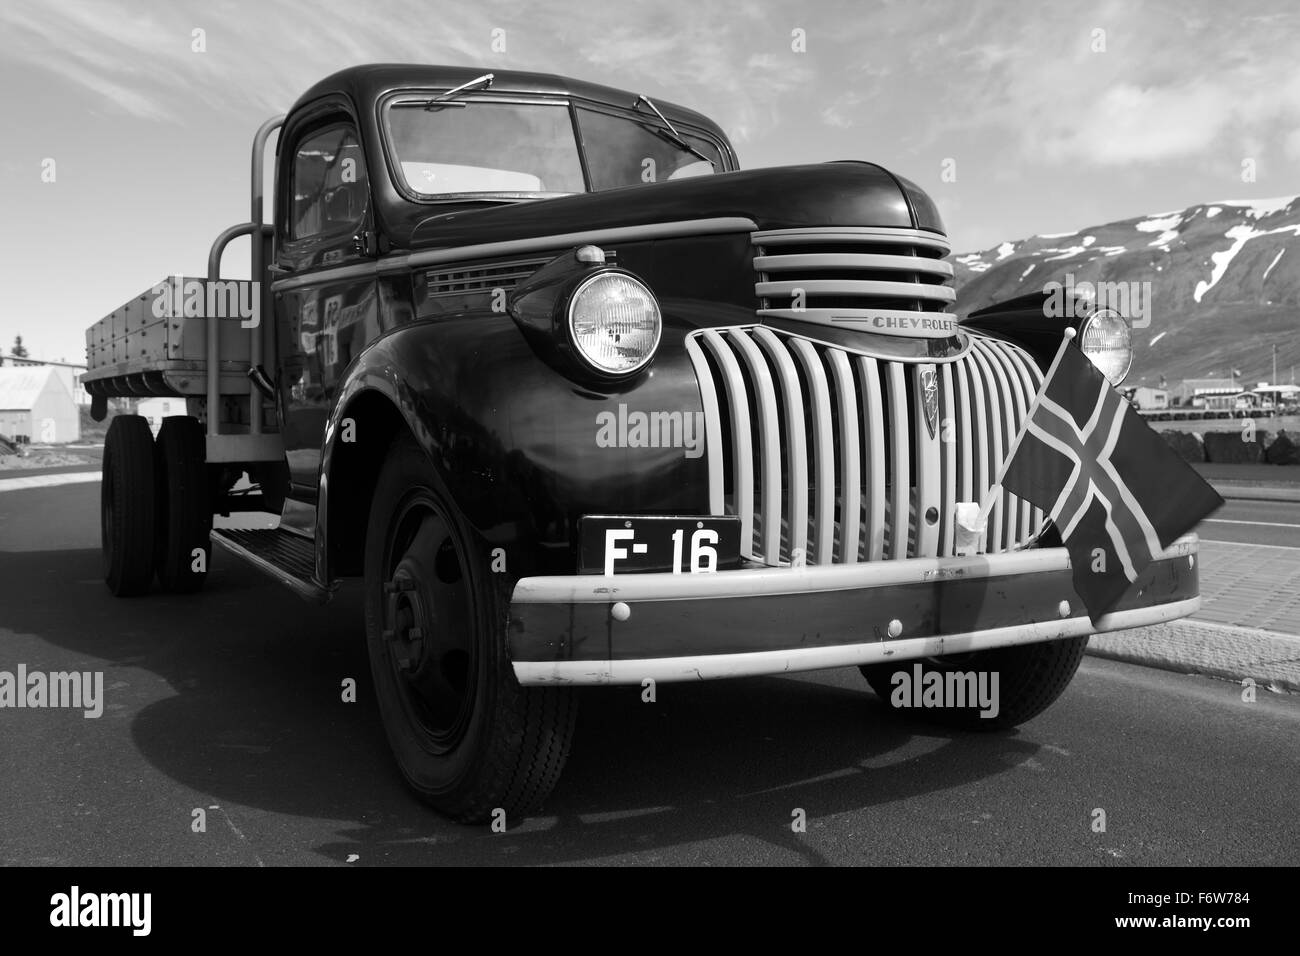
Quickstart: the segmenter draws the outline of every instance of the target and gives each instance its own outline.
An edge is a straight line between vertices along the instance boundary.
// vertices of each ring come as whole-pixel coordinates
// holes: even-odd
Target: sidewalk
[[[1202,607],[1193,617],[1163,625],[1092,636],[1087,650],[1094,655],[1188,673],[1206,674],[1239,682],[1249,677],[1262,687],[1300,693],[1300,550],[1262,545],[1201,540],[1199,554]]]
[[[1200,545],[1200,583],[1203,605],[1194,618],[1220,624],[1269,630],[1300,636],[1300,551],[1262,545],[1201,540]]]

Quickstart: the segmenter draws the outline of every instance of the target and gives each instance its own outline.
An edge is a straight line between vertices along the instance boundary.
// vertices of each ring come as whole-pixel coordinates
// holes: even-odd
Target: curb
[[[1094,656],[1184,673],[1205,675],[1240,682],[1250,677],[1260,687],[1283,692],[1300,693],[1300,637],[1270,631],[1186,619],[1165,624],[1095,635],[1089,639],[1087,653]]]
[[[1225,499],[1270,501],[1291,501],[1300,502],[1300,488],[1268,485],[1234,484],[1223,482],[1217,483],[1211,482],[1212,487]]]

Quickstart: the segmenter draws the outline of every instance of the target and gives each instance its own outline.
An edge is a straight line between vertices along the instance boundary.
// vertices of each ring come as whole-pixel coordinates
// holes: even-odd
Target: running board
[[[314,580],[315,564],[314,541],[282,529],[271,529],[214,529],[211,533],[211,540],[225,549],[292,590],[303,599],[322,604],[328,602],[332,596],[332,591],[321,586]]]

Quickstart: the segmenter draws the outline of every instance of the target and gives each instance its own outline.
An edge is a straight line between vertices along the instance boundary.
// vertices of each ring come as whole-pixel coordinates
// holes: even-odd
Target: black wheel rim
[[[473,639],[475,627],[473,590],[464,558],[465,549],[445,508],[428,492],[420,488],[407,495],[390,519],[383,558],[380,602],[384,651],[409,724],[418,731],[428,750],[439,754],[454,749],[465,736],[477,691],[477,650]]]

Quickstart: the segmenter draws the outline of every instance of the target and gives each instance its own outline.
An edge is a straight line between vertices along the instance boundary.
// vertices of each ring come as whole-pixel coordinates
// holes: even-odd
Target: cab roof
[[[489,92],[504,93],[561,95],[631,109],[638,94],[631,92],[552,74],[455,66],[406,64],[364,64],[343,69],[319,81],[306,91],[293,106],[294,110],[320,97],[336,93],[346,95],[360,108],[387,93],[405,89],[448,90],[490,72],[495,76]],[[652,97],[656,106],[670,119],[714,131],[726,140],[725,132],[707,116],[688,108]]]

